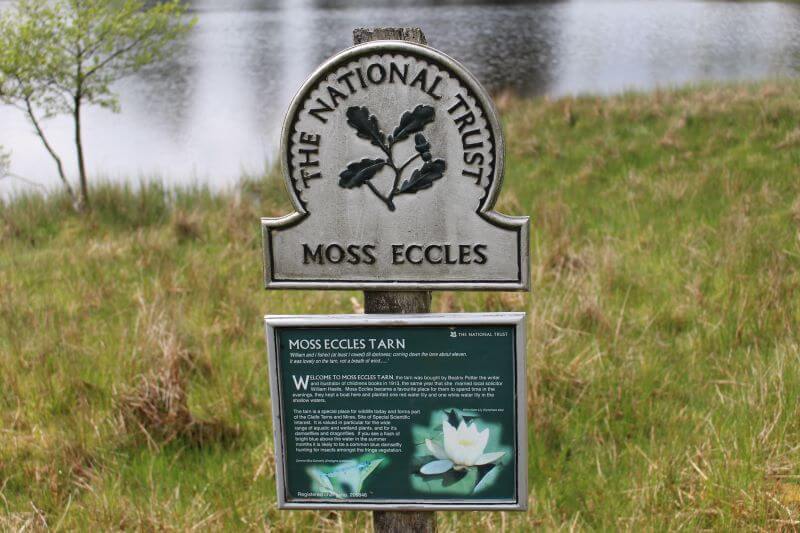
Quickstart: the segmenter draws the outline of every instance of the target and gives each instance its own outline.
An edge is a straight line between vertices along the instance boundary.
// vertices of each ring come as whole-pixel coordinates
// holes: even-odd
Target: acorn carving
[[[432,148],[430,144],[422,133],[417,133],[414,138],[416,151],[421,154],[423,161],[430,161],[431,157],[430,148]]]

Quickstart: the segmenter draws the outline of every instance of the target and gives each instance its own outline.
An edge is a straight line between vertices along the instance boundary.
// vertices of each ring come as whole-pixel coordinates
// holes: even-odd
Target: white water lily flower
[[[451,469],[462,470],[468,467],[489,464],[501,458],[506,452],[484,453],[490,434],[489,427],[479,432],[476,424],[468,424],[462,420],[457,428],[453,427],[448,421],[443,420],[444,447],[429,439],[425,440],[426,446],[437,460],[426,464],[420,469],[421,473],[430,475],[443,473]]]
[[[475,465],[477,460],[481,457],[488,441],[489,433],[489,429],[487,428],[479,432],[476,424],[467,424],[462,420],[456,430],[449,422],[444,421],[443,425],[444,441],[444,450],[450,460],[457,466],[470,466]]]

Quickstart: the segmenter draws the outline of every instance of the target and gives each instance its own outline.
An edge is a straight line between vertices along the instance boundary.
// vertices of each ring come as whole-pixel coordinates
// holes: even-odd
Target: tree
[[[196,20],[186,20],[186,8],[177,0],[154,4],[140,0],[20,0],[0,16],[0,100],[22,110],[56,166],[61,181],[78,211],[89,209],[90,205],[82,129],[82,109],[88,105],[96,105],[119,112],[118,96],[112,90],[113,83],[138,71],[145,66],[166,59],[174,49],[173,43],[193,26]],[[71,115],[74,128],[74,144],[79,182],[79,192],[72,186],[67,176],[62,159],[46,136],[42,121],[59,114]]]

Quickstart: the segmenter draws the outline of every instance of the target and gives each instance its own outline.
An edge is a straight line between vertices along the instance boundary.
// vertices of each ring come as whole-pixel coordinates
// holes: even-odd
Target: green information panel
[[[446,509],[525,509],[527,481],[523,313],[484,313],[448,315],[392,315],[284,316],[266,318],[278,477],[278,500],[281,508]]]

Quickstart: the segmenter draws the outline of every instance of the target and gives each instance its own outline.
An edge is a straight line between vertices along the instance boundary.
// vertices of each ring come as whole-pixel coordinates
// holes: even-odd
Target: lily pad
[[[447,459],[439,459],[430,462],[424,465],[420,469],[420,473],[425,475],[429,475],[442,474],[452,469],[453,467],[453,462]]]
[[[483,475],[475,486],[473,492],[478,493],[492,486],[496,481],[502,468],[503,467],[499,466],[494,466],[490,469]]]
[[[442,474],[430,476],[415,474],[411,476],[411,483],[413,488],[419,492],[433,494],[445,494],[457,496],[470,494],[478,480],[478,473],[476,467],[457,471],[451,470]]]

